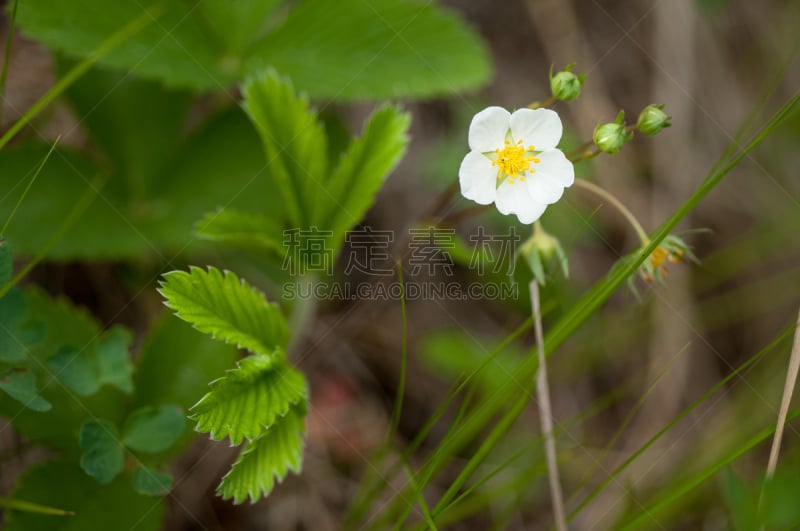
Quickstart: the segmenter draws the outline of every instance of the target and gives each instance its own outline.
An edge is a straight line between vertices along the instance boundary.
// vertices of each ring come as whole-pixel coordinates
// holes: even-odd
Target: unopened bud
[[[552,96],[557,100],[568,101],[574,100],[579,97],[581,88],[585,78],[585,74],[576,75],[571,71],[575,64],[569,64],[564,70],[553,75],[553,68],[551,67],[549,76]]]
[[[530,268],[536,281],[541,285],[545,285],[547,278],[553,274],[556,269],[560,268],[565,277],[568,277],[569,269],[567,257],[558,239],[548,233],[537,223],[534,227],[534,234],[520,247],[520,253]]]
[[[627,132],[624,123],[624,111],[621,110],[614,122],[598,125],[593,134],[593,140],[596,146],[603,152],[610,154],[614,154],[619,152],[624,144],[632,138],[633,132]]]
[[[664,128],[671,126],[670,117],[663,111],[664,105],[659,105],[651,104],[644,108],[639,115],[637,123],[639,130],[643,133],[650,136],[657,134]]]

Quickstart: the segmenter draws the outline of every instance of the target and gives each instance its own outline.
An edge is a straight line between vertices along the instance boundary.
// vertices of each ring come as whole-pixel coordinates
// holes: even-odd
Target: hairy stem
[[[577,187],[587,190],[602,198],[607,201],[623,215],[632,227],[641,241],[645,245],[649,243],[649,239],[646,232],[631,211],[618,199],[612,194],[603,188],[583,179],[576,179],[574,183]]]
[[[532,280],[529,286],[539,362],[536,389],[540,420],[544,439],[549,481],[555,523],[557,531],[566,531],[567,529],[562,490],[559,478],[555,440],[553,433],[553,421],[546,365],[546,358],[544,350],[544,343],[538,282]]]

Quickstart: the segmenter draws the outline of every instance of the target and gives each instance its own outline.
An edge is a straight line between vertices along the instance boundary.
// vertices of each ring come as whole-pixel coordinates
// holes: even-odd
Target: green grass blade
[[[756,363],[768,353],[780,345],[788,339],[794,330],[794,324],[781,332],[779,336],[721,380],[686,408],[663,428],[653,436],[622,463],[601,483],[584,498],[579,505],[574,508],[567,517],[569,521],[573,520],[576,516],[610,484],[616,480],[622,472],[673,427],[690,413],[727,384],[731,380]]]
[[[760,131],[750,143],[719,169],[709,175],[683,204],[651,235],[651,243],[637,254],[624,258],[619,268],[597,284],[583,297],[572,308],[552,329],[545,339],[546,350],[549,355],[559,346],[608,299],[627,278],[634,274],[639,266],[690,211],[694,209],[734,167],[756,147],[794,111],[800,98],[800,90],[784,104],[784,105]]]
[[[42,246],[34,257],[8,282],[4,286],[0,287],[0,299],[4,296],[39,263],[47,256],[50,250],[80,217],[93,201],[105,183],[105,178],[101,176],[97,176],[89,185],[86,191],[74,206],[56,231],[46,243]]]
[[[616,528],[622,531],[638,528],[649,519],[654,518],[655,514],[667,507],[715,475],[722,469],[766,440],[774,434],[776,427],[773,422],[773,425],[762,430],[706,469],[683,483],[675,489],[671,490],[651,506],[644,509],[632,519]],[[790,411],[787,421],[792,420],[800,415],[800,407]]]
[[[9,510],[15,510],[46,515],[63,516],[67,516],[75,514],[74,512],[50,507],[34,503],[21,500],[0,497],[0,507],[3,507]]]
[[[696,207],[732,169],[788,117],[800,100],[800,92],[798,90],[760,130],[751,142],[718,170],[710,173],[690,196],[652,235],[650,244],[635,254],[623,258],[619,266],[587,292],[555,326],[545,338],[545,349],[548,356],[565,341],[636,271],[639,266],[690,211]],[[450,439],[446,437],[434,455],[433,470],[441,469],[448,457],[454,453],[453,449],[461,447],[465,439],[476,434],[493,419],[513,397],[507,388],[494,395],[500,400],[489,399],[465,421],[465,426],[469,425],[471,429],[462,429]],[[532,381],[537,369],[536,356],[530,355],[517,372],[522,381]],[[504,413],[498,424],[508,425],[522,412],[517,406],[521,400],[514,407]],[[483,455],[475,455],[465,464],[465,469],[475,470],[475,461],[483,460]],[[434,474],[424,474],[423,487]],[[487,450],[485,442],[481,449]]]
[[[402,264],[398,261],[397,266],[398,281],[400,288],[400,300],[402,325],[401,334],[401,364],[398,385],[389,431],[387,445],[391,445],[398,428],[401,414],[405,390],[405,386],[407,362],[407,319]]]
[[[163,11],[163,7],[159,5],[154,5],[144,11],[142,15],[132,20],[103,42],[98,47],[91,55],[78,63],[56,82],[54,86],[50,89],[20,117],[0,139],[0,150],[4,147],[20,130],[67,89],[71,85],[84,74],[98,61],[115,48],[158,18]]]
[[[55,140],[50,149],[36,170],[22,194],[16,203],[5,223],[0,231],[0,240],[6,232],[11,222],[19,207],[22,203],[42,170],[49,159],[60,140],[60,136]]]
[[[532,327],[532,319],[528,318],[492,350],[483,362],[468,375],[452,387],[427,421],[404,451],[402,460],[389,469],[386,475],[391,478],[401,467],[403,460],[407,460],[418,448],[444,415],[454,401],[465,388],[472,390],[468,385],[474,381],[475,377],[493,361],[505,348],[509,344],[518,338]],[[373,475],[362,482],[361,488],[345,519],[345,528],[356,528],[356,524],[362,521],[370,507],[386,486],[387,482],[380,477]],[[385,446],[378,452],[378,460],[379,466],[372,470],[378,469],[387,453]],[[464,406],[460,411],[455,420],[459,420],[466,409]],[[390,506],[385,514],[393,514]],[[401,499],[401,494],[396,495],[395,501]],[[471,390],[466,400],[467,403],[472,395]]]

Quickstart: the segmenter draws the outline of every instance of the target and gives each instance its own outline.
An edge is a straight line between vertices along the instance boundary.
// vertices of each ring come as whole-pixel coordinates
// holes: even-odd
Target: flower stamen
[[[527,172],[533,173],[535,170],[531,168],[531,164],[539,163],[540,159],[532,155],[525,154],[534,150],[534,146],[530,146],[526,149],[522,144],[522,139],[515,144],[506,138],[504,148],[495,150],[497,157],[491,164],[499,168],[498,175],[498,180],[507,175],[509,184],[514,184],[514,178],[524,182],[524,173]]]

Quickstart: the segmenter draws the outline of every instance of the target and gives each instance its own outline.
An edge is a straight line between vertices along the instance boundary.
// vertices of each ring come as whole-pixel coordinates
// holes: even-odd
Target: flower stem
[[[618,199],[612,194],[603,188],[595,184],[583,179],[576,179],[574,183],[577,187],[587,190],[599,196],[607,201],[623,215],[632,227],[643,244],[647,245],[650,241],[648,236],[641,225],[631,211]]]
[[[539,362],[536,387],[540,421],[544,439],[549,481],[555,524],[557,531],[566,531],[567,529],[562,491],[558,472],[556,448],[553,432],[553,420],[546,366],[546,358],[544,350],[543,330],[541,318],[541,309],[538,284],[536,280],[532,280],[529,286]]]
[[[527,106],[530,109],[546,108],[556,102],[556,99],[553,95],[541,102],[533,102]]]

